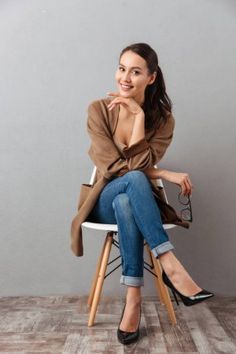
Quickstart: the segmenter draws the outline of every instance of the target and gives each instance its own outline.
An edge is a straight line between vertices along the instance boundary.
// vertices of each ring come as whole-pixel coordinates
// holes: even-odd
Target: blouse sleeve
[[[156,130],[149,140],[143,138],[134,144],[128,147],[126,144],[120,143],[121,150],[127,162],[129,170],[137,169],[144,170],[157,164],[161,159],[164,155],[173,138],[173,134],[175,125],[175,120],[171,112],[166,123]]]
[[[95,101],[88,106],[87,131],[91,140],[91,144],[88,153],[90,157],[103,176],[108,179],[110,179],[114,176],[120,176],[127,172],[128,168],[126,159],[122,157],[118,149],[115,145],[113,140],[107,123],[104,116],[104,112],[102,112],[100,105]]]

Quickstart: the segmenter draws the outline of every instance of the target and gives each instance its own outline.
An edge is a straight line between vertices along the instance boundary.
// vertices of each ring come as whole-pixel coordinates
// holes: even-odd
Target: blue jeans
[[[145,239],[152,253],[156,257],[174,248],[170,242],[167,233],[163,227],[159,208],[153,195],[149,178],[141,170],[132,170],[121,176],[111,180],[105,186],[101,192],[97,201],[87,220],[100,223],[113,224],[117,224],[118,228],[118,234],[122,268],[122,274],[120,279],[120,283],[130,286],[144,286],[144,281],[143,277],[144,263],[143,251],[144,249],[144,239]]]

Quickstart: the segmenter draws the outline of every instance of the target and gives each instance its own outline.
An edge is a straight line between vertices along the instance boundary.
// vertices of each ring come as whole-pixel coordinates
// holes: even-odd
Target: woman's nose
[[[131,75],[127,72],[125,73],[123,73],[123,81],[130,82],[131,81],[130,76]]]

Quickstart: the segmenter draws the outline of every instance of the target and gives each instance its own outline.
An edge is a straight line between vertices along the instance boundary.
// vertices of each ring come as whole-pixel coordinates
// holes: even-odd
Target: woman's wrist
[[[145,137],[145,117],[142,111],[135,116],[133,127],[133,128],[129,144],[129,147]]]
[[[157,177],[159,178],[166,179],[169,171],[165,169],[159,169],[158,167],[157,172]]]
[[[135,118],[139,118],[137,119],[141,118],[139,119],[144,119],[145,117],[144,111],[142,109],[140,110],[136,113],[134,114]]]

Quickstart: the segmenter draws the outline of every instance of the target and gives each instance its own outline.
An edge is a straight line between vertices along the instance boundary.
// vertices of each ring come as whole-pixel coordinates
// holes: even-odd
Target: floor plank
[[[121,354],[125,353],[164,354],[168,353],[181,354],[220,354],[218,353],[236,354],[236,297],[215,297],[195,306],[187,307],[182,303],[178,306],[173,302],[177,320],[177,326],[171,325],[165,308],[155,296],[142,296],[142,315],[140,325],[140,341],[125,347],[118,342],[116,332],[125,299],[120,297],[102,296],[93,328],[87,326],[89,309],[87,305],[87,296],[80,296],[68,295],[66,296],[40,296],[0,297],[0,354],[12,353],[23,354],[48,353],[52,354],[61,353],[66,354],[79,353],[88,354],[92,353]]]
[[[228,336],[220,322],[215,316],[206,303],[202,303],[197,305],[198,311],[193,307],[188,308],[184,311],[184,315],[186,322],[190,329],[193,337],[200,353],[206,353],[223,354],[221,353],[230,354],[236,354],[236,347],[234,343],[232,337]]]

